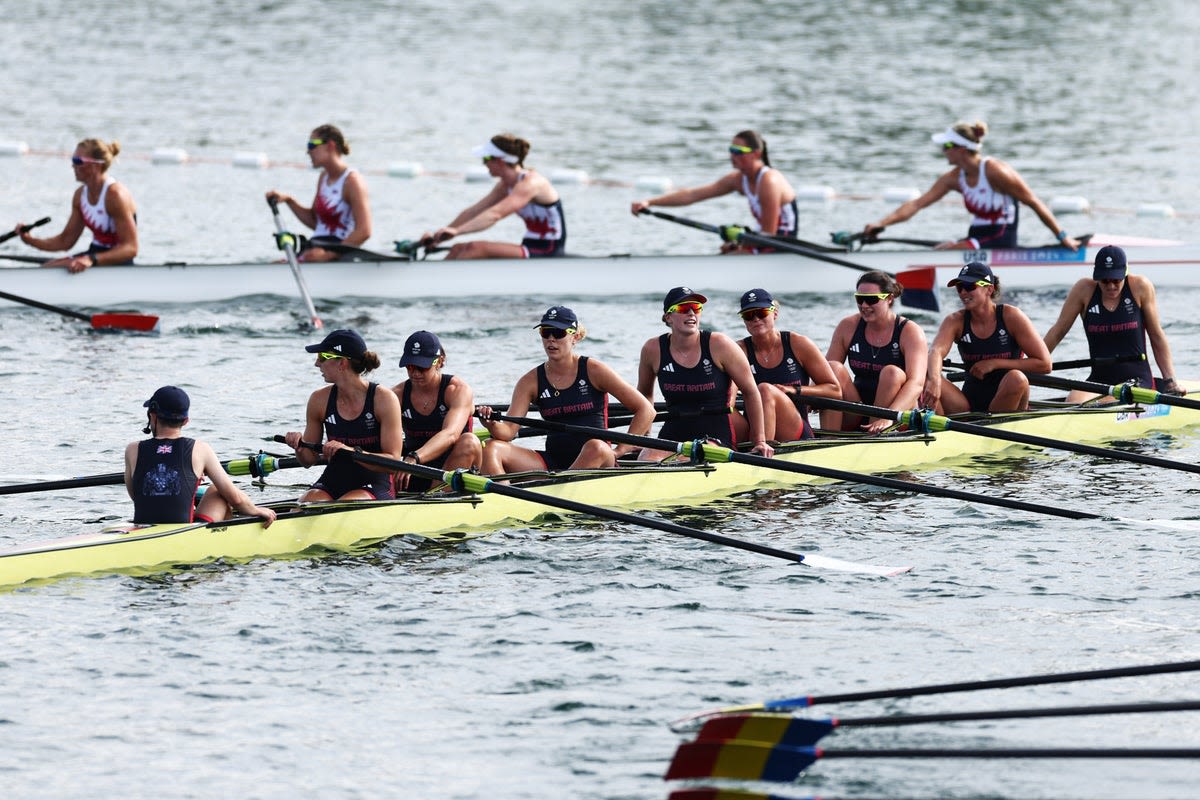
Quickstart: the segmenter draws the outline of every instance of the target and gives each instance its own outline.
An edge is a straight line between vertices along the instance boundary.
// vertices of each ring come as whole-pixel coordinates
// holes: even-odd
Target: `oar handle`
[[[32,223],[18,227],[19,228],[0,235],[0,243],[6,242],[15,237],[28,232],[35,228],[50,222],[51,218],[47,216]]]
[[[312,326],[319,331],[325,326],[318,315],[299,265],[294,247],[289,243],[285,242],[283,246],[286,258],[309,315]],[[286,232],[279,214],[277,197],[267,197],[267,202],[272,212],[277,232],[281,234]]]
[[[645,215],[652,216],[679,224],[708,232],[720,234],[723,232],[721,227],[681,217],[668,213],[654,210],[650,208],[644,208],[639,211],[639,215]]]

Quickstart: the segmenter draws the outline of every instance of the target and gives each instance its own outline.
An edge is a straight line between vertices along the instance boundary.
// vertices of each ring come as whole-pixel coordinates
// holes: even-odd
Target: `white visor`
[[[502,160],[509,164],[515,165],[519,162],[519,158],[502,150],[490,140],[483,145],[473,148],[472,154],[477,157],[494,157]]]
[[[977,152],[981,149],[981,143],[971,141],[958,133],[951,128],[947,128],[944,132],[932,134],[931,139],[935,144],[942,145],[949,143]]]

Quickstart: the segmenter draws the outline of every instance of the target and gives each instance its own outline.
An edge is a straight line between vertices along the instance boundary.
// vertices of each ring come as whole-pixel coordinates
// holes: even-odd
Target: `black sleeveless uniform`
[[[875,404],[880,374],[886,366],[895,365],[904,370],[906,364],[900,343],[902,328],[910,321],[903,317],[897,316],[890,341],[881,347],[876,347],[868,342],[866,336],[866,320],[860,318],[847,352],[847,364],[854,374],[853,382],[863,403],[868,404]]]
[[[581,356],[578,360],[576,377],[571,386],[561,389],[555,387],[550,383],[543,364],[537,367],[537,406],[543,419],[570,424],[602,429],[607,429],[607,394],[595,388],[590,382],[587,372],[588,357]],[[537,451],[548,469],[557,470],[568,468],[579,455],[585,443],[595,436],[553,431],[546,435],[545,450]]]
[[[984,339],[977,339],[971,331],[971,315],[969,311],[964,311],[962,331],[956,341],[961,359],[968,369],[977,362],[990,359],[1018,359],[1022,357],[1022,351],[1004,325],[1004,304],[996,304],[996,327],[992,335]],[[987,411],[1007,370],[995,370],[981,380],[968,375],[961,388],[972,411]]]
[[[188,523],[194,521],[195,495],[199,482],[191,464],[195,439],[179,437],[171,439],[152,438],[139,443],[137,461],[132,477],[132,490],[134,506],[134,522],[141,524],[168,523]]]
[[[352,448],[360,447],[364,450],[377,452],[382,449],[380,424],[374,413],[374,399],[378,384],[369,383],[363,410],[358,418],[351,420],[343,419],[337,412],[337,387],[332,385],[323,421],[326,439],[330,441],[339,441]],[[313,486],[326,492],[336,499],[355,489],[365,489],[377,499],[390,499],[394,496],[390,474],[368,470],[347,454],[338,454],[328,465],[318,480]]]
[[[407,453],[420,448],[442,429],[448,409],[445,397],[445,393],[453,377],[448,374],[443,374],[440,383],[434,408],[430,414],[421,414],[412,403],[412,381],[406,381],[401,395],[402,422],[404,437],[403,452]],[[411,492],[422,492],[428,490],[433,483],[428,479],[410,476],[407,490]],[[446,452],[434,459],[423,463],[427,466],[439,469],[443,467],[450,451]],[[462,432],[466,433],[472,431],[472,421],[469,417]]]
[[[1146,335],[1142,310],[1133,297],[1131,290],[1126,280],[1116,310],[1110,311],[1103,305],[1101,287],[1097,285],[1084,313],[1084,327],[1089,346],[1090,356],[1094,359],[1127,356],[1141,356],[1140,360],[1094,366],[1087,380],[1113,385],[1135,378],[1141,387],[1154,388],[1152,371],[1146,359]]]
[[[773,367],[764,367],[758,363],[752,337],[745,337],[742,341],[746,348],[747,355],[756,383],[767,383],[788,386],[802,386],[810,383],[810,378],[799,359],[795,355],[792,349],[789,331],[781,331],[783,355],[780,363]],[[814,437],[808,418],[808,409],[800,395],[795,395],[793,399],[800,414],[801,430],[780,436],[777,430],[777,438],[783,441],[809,439]]]
[[[670,353],[670,333],[659,336],[660,362],[657,379],[668,410],[673,416],[660,429],[661,438],[679,441],[689,441],[697,439],[712,439],[727,447],[734,447],[734,433],[729,406],[729,376],[717,367],[712,357],[710,347],[711,332],[701,331],[700,336],[700,359],[693,367],[684,367],[674,362]]]

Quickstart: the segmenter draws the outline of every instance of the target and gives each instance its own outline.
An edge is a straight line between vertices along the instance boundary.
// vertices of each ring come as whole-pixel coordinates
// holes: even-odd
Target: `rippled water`
[[[101,577],[1,594],[0,782],[8,796],[607,798],[666,797],[660,777],[678,739],[664,723],[701,708],[800,694],[1196,658],[1197,537],[1133,522],[1075,522],[850,486],[763,492],[677,514],[680,521],[786,549],[916,568],[893,580],[826,573],[623,525],[554,520],[449,547],[394,541],[362,554],[200,568],[157,578]],[[709,252],[708,234],[627,216],[637,177],[661,175],[683,185],[719,175],[727,136],[746,126],[766,132],[774,161],[798,184],[830,184],[848,199],[802,208],[801,235],[814,240],[881,215],[886,186],[926,186],[941,170],[926,137],[955,118],[983,116],[994,128],[988,150],[1018,167],[1041,196],[1083,195],[1102,211],[1062,220],[1071,228],[1197,239],[1196,22],[1187,3],[746,3],[638,4],[318,2],[290,4],[27,3],[0,16],[9,101],[0,112],[0,140],[25,140],[36,153],[1,161],[1,221],[65,215],[71,176],[61,155],[85,134],[121,139],[125,150],[113,173],[136,192],[145,260],[274,258],[263,190],[311,191],[312,173],[283,164],[264,171],[231,168],[232,153],[265,151],[274,162],[298,162],[307,130],[328,119],[344,127],[371,186],[379,249],[447,219],[485,190],[462,180],[471,146],[503,128],[527,134],[542,169],[581,169],[608,184],[563,185],[575,252]],[[106,336],[33,309],[0,308],[0,406],[6,421],[2,483],[115,471],[142,422],[141,403],[158,384],[179,382],[193,395],[193,430],[230,459],[263,446],[262,437],[297,426],[316,382],[295,298],[258,297],[220,304],[163,306],[160,337]],[[549,302],[571,302],[590,328],[585,350],[633,378],[638,344],[658,332],[659,285],[650,277],[607,301],[576,302],[549,293],[513,303],[322,302],[326,324],[356,326],[386,359],[378,380],[399,381],[394,355],[413,328],[436,329],[481,399],[500,402],[541,351],[528,329]],[[1192,762],[843,761],[818,764],[794,794],[942,797],[1190,797],[1200,775]],[[944,469],[919,477],[940,485],[1135,518],[1200,518],[1192,476],[1053,453],[995,458],[971,471]],[[829,746],[1198,746],[1194,714],[839,732]],[[1193,697],[1195,680],[1179,676],[834,708],[835,715]],[[5,497],[0,505],[0,543],[71,534],[129,513],[118,487]],[[1179,372],[1198,376],[1195,290],[1159,295]],[[784,294],[784,319],[823,345],[845,308],[843,298]],[[960,206],[929,209],[901,230],[912,236],[950,236],[966,226]],[[1195,434],[1152,437],[1137,448],[1194,463],[1200,451]],[[1058,292],[1013,295],[1043,331],[1057,314]],[[683,212],[711,223],[745,219],[744,205],[729,198]],[[735,334],[735,296],[714,295],[705,323]],[[148,154],[163,146],[186,147],[195,163],[155,166]],[[397,160],[445,173],[408,180],[385,175]],[[301,474],[277,473],[264,497],[293,495]],[[1132,209],[1149,202],[1173,204],[1177,219],[1137,217]],[[1045,238],[1030,214],[1022,238]],[[1061,355],[1084,350],[1076,330]]]

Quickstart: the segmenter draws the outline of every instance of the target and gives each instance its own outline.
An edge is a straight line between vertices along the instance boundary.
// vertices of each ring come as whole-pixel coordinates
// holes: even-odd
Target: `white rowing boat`
[[[656,294],[673,285],[688,285],[704,291],[738,293],[759,285],[778,293],[833,293],[851,291],[858,273],[854,269],[796,253],[778,253],[769,255],[613,256],[472,262],[373,260],[302,264],[302,270],[314,301],[362,297],[406,299],[436,296],[442,298],[489,296],[550,297],[547,287],[553,287],[552,299],[602,297],[634,291]],[[97,267],[72,275],[66,269],[34,266],[0,266],[0,289],[15,295],[74,306],[100,307],[126,303],[176,303],[211,302],[258,294],[296,296],[298,289],[286,263],[183,264],[173,263]],[[1075,252],[1059,247],[972,251],[878,250],[821,254],[862,267],[899,274],[904,285],[944,287],[967,260],[983,260],[996,269],[1006,288],[1066,287],[1089,274],[1098,248],[1111,242],[1126,248],[1132,271],[1162,286],[1200,286],[1200,244],[1095,235],[1088,248]],[[923,284],[907,283],[906,274]]]

